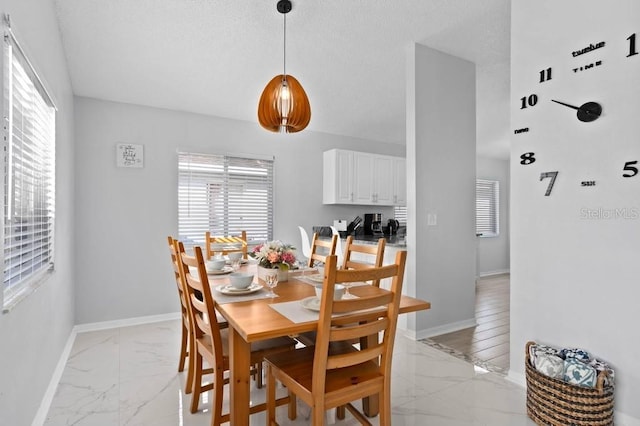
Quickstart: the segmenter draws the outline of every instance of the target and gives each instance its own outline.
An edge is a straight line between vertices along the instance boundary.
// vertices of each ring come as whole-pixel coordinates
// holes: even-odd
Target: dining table
[[[288,280],[277,284],[275,291],[277,297],[266,297],[266,288],[255,293],[255,297],[243,296],[234,301],[233,296],[223,297],[219,294],[214,294],[216,309],[229,323],[229,351],[230,365],[229,369],[230,399],[230,424],[237,426],[248,426],[250,413],[250,351],[251,343],[266,339],[287,336],[295,338],[299,334],[317,330],[318,313],[301,308],[300,316],[295,320],[282,314],[288,309],[295,309],[304,301],[315,295],[315,283],[311,280],[318,271],[289,271]],[[402,294],[398,313],[402,314],[430,309],[430,302]],[[374,294],[383,290],[371,285],[357,285],[351,287],[350,292],[355,296],[364,296]],[[372,417],[378,414],[377,398],[370,397],[362,403],[366,415]],[[257,265],[250,263],[241,266],[242,272],[255,272]],[[255,284],[264,284],[255,275]],[[212,288],[223,285],[212,282]]]

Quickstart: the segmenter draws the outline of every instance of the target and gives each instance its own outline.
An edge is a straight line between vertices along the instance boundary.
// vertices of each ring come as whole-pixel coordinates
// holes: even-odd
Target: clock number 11
[[[541,181],[546,178],[550,178],[551,179],[549,184],[545,193],[545,197],[550,195],[555,182],[556,178],[558,174],[558,171],[553,171],[551,172],[545,172],[541,173],[540,177],[540,181]]]

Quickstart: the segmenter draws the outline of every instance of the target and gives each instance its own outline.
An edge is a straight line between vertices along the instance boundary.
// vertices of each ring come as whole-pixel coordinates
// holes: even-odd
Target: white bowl
[[[345,287],[343,285],[339,284],[335,284],[334,289],[334,300],[338,300],[342,299],[343,296],[345,291]],[[322,298],[323,285],[316,285],[315,288],[316,297],[321,300]]]
[[[226,263],[224,259],[214,259],[216,258],[206,261],[206,269],[209,270],[220,270],[224,267]]]
[[[242,252],[232,252],[227,254],[230,261],[236,260],[240,260],[242,258],[243,254]]]
[[[240,272],[234,272],[229,275],[229,279],[230,283],[234,288],[239,289],[246,289],[252,284],[254,276],[253,274],[244,273]]]

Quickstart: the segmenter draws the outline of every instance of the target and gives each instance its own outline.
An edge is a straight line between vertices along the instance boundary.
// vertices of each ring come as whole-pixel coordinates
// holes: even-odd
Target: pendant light
[[[286,73],[286,14],[292,10],[291,0],[278,0],[277,9],[283,16],[284,20],[283,65],[283,73],[274,77],[266,86],[261,95],[258,107],[258,118],[262,127],[273,132],[294,133],[303,130],[309,123],[311,116],[311,110],[308,98],[303,88],[296,78]]]

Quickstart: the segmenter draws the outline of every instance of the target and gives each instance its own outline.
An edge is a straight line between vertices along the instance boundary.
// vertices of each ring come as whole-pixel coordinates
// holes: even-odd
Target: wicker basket
[[[605,386],[604,381],[607,372],[599,372],[596,388],[589,388],[573,385],[560,380],[551,378],[539,372],[531,365],[529,351],[530,346],[536,343],[529,341],[526,345],[526,354],[525,358],[527,387],[527,415],[538,425],[567,426],[596,426],[613,425],[614,386]]]

